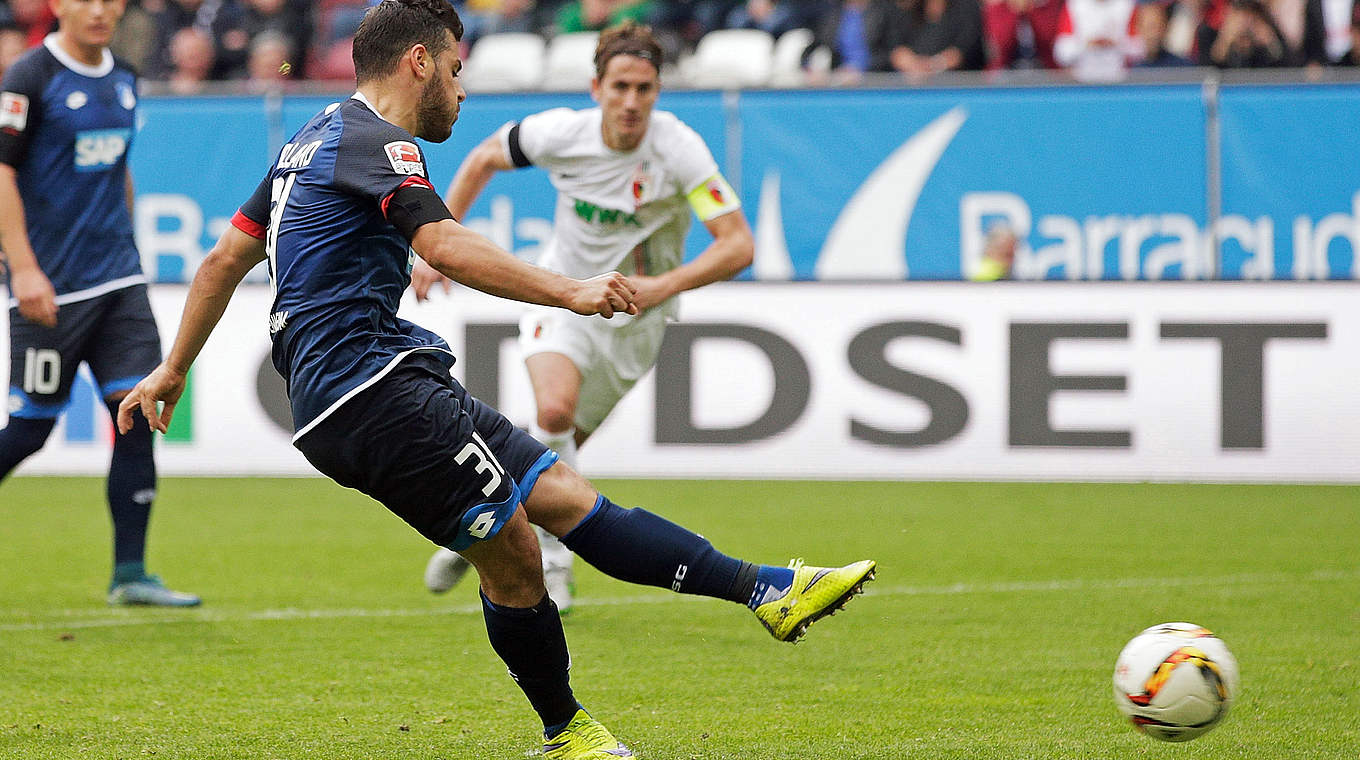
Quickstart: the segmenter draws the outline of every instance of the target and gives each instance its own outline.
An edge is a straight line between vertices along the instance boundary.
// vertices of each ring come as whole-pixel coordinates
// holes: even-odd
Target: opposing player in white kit
[[[531,166],[543,167],[558,192],[553,231],[538,264],[571,277],[588,277],[617,270],[626,274],[637,288],[636,303],[643,313],[606,320],[545,308],[531,308],[521,320],[519,341],[535,395],[537,418],[531,433],[575,468],[577,448],[594,432],[619,401],[656,362],[666,323],[677,316],[677,293],[733,277],[753,261],[752,234],[738,200],[701,137],[671,113],[653,110],[659,94],[661,50],[648,27],[626,22],[602,32],[594,58],[596,73],[590,91],[599,107],[578,111],[564,108],[548,110],[503,126],[466,157],[447,192],[446,201],[454,217],[461,220],[495,172]],[[556,538],[539,530],[549,594],[563,612],[571,606],[572,555]],[[467,562],[450,550],[440,550],[430,559],[425,576],[426,586],[439,593],[453,586],[467,569]],[[714,237],[710,245],[689,263],[682,262],[691,209]],[[448,281],[418,259],[412,281],[417,297],[424,300],[433,284]]]

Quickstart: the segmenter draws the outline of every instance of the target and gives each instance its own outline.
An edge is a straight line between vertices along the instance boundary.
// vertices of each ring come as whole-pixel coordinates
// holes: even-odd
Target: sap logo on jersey
[[[390,142],[384,146],[386,155],[394,171],[399,174],[425,177],[425,172],[419,150],[415,144],[405,141]]]
[[[103,170],[115,165],[125,154],[132,131],[128,129],[84,130],[76,134],[74,162],[77,171],[86,172]]]

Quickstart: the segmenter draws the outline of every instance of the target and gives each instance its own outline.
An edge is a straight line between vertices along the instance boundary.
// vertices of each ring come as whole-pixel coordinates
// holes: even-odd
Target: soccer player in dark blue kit
[[[129,429],[138,415],[163,431],[183,390],[186,374],[245,273],[266,259],[276,298],[268,319],[275,365],[286,379],[296,430],[293,444],[334,481],[372,496],[430,540],[463,554],[479,572],[485,622],[493,649],[502,658],[544,725],[544,756],[553,760],[629,758],[632,753],[579,705],[569,684],[567,647],[557,609],[546,593],[534,523],[560,537],[578,556],[615,578],[745,603],[778,640],[795,641],[811,622],[842,607],[874,574],[871,560],[836,568],[759,566],[721,554],[705,539],[652,513],[613,505],[546,447],[465,392],[449,373],[453,358],[443,339],[395,316],[416,255],[453,280],[499,296],[603,316],[637,312],[633,285],[618,272],[578,281],[522,262],[457,223],[431,185],[416,137],[436,142],[447,139],[465,95],[458,81],[460,21],[447,0],[383,0],[367,12],[353,43],[358,92],[316,115],[290,140],[195,275],[176,340],[164,362],[126,397],[119,408],[119,429]]]
[[[132,232],[127,154],[135,129],[136,77],[130,68],[113,57],[107,48],[124,8],[124,0],[53,0],[59,29],[9,67],[0,86],[0,248],[5,254],[9,276],[11,356],[8,424],[0,433],[0,480],[43,446],[68,401],[76,371],[82,361],[89,366],[113,415],[120,398],[161,361],[160,340]],[[198,596],[172,591],[144,570],[147,525],[157,483],[151,431],[147,424],[137,424],[115,439],[106,492],[114,529],[114,569],[108,596],[109,603],[191,607],[200,603]]]

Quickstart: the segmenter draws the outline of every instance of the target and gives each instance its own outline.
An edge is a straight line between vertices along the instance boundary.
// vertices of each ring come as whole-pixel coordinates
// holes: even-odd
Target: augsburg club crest
[[[642,199],[646,193],[652,181],[649,175],[649,162],[644,161],[638,165],[634,173],[631,185],[631,189],[635,207],[639,207],[642,203]]]

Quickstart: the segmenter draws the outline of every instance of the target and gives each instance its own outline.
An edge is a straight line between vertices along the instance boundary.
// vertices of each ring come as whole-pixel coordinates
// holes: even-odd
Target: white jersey
[[[628,274],[657,275],[681,265],[692,204],[703,222],[737,209],[741,204],[718,171],[714,158],[700,136],[668,111],[653,111],[644,139],[634,151],[618,152],[604,145],[600,108],[580,111],[558,107],[503,126],[498,134],[508,157],[515,166],[535,165],[545,169],[558,192],[553,232],[537,264],[573,278],[586,278],[616,270]],[[676,298],[655,309],[673,316]]]

